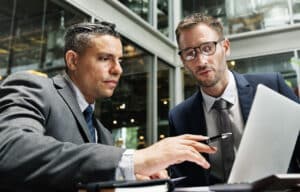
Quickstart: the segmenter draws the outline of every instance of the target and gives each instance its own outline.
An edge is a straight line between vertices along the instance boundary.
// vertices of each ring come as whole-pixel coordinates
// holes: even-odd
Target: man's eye
[[[106,61],[110,60],[110,57],[99,57],[99,60],[102,61]]]
[[[186,56],[193,55],[195,54],[195,50],[193,49],[189,49],[184,52],[184,53]]]
[[[211,52],[212,48],[210,45],[207,45],[202,47],[202,52],[207,52],[207,53]]]

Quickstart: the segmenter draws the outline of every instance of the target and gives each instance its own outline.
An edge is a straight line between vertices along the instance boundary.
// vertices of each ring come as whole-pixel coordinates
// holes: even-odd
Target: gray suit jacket
[[[107,146],[112,144],[112,139],[110,133],[97,119],[95,123],[97,130],[100,144],[96,144],[88,143],[92,140],[89,135],[86,122],[73,93],[66,80],[63,76],[59,75],[51,79],[27,73],[19,72],[7,77],[1,84],[0,91],[0,189],[14,187],[17,192],[20,188],[23,191],[74,191],[75,187],[78,182],[89,182],[113,179],[116,168],[124,150],[113,146]]]

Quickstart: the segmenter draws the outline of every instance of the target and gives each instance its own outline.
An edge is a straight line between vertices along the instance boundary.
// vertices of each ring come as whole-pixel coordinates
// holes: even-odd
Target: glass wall
[[[294,57],[296,58],[293,58],[291,62],[295,69],[297,76],[297,89],[296,87],[297,91],[296,92],[299,97],[300,97],[300,50],[296,52],[298,54]]]
[[[147,22],[151,24],[153,24],[154,23],[152,15],[155,15],[157,20],[157,26],[153,26],[156,28],[163,34],[167,36],[169,36],[169,0],[157,0],[156,9],[153,9],[152,1],[146,0],[118,0],[132,11],[138,15]]]
[[[297,82],[297,75],[294,67],[291,63],[293,57],[294,59],[294,53],[292,52],[288,52],[286,53],[282,53],[271,55],[266,55],[257,57],[240,59],[236,60],[228,61],[228,65],[230,69],[234,69],[236,71],[240,73],[249,73],[270,72],[280,72],[283,76],[286,81],[287,84],[295,90],[298,87]]]
[[[138,15],[143,19],[148,22],[151,23],[151,18],[150,5],[150,1],[148,0],[119,0],[119,1],[131,10]]]
[[[294,23],[299,23],[300,21],[300,0],[292,0],[293,4],[292,3],[293,13],[293,19]]]
[[[128,148],[140,148],[144,147],[149,143],[147,133],[147,126],[149,119],[147,119],[147,115],[150,103],[149,92],[150,71],[153,61],[153,56],[146,52],[127,40],[123,40],[124,54],[124,58],[122,64],[123,70],[123,74],[116,90],[114,94],[111,98],[98,103],[99,106],[95,108],[99,109],[100,120],[106,127],[111,129],[115,139],[116,145]]]
[[[168,114],[170,107],[171,100],[172,98],[170,94],[170,82],[171,84],[170,79],[171,75],[169,75],[173,72],[171,67],[166,63],[163,61],[159,59],[158,61],[157,74],[157,91],[158,97],[157,101],[158,117],[157,116],[158,122],[158,140],[162,139],[168,136],[169,131],[168,120]]]
[[[226,19],[225,0],[183,0],[181,1],[182,5],[182,16],[184,17],[189,15],[193,13],[201,12],[215,17],[220,19],[224,24],[226,23]],[[232,1],[234,0],[229,0]]]
[[[14,1],[10,0],[2,0],[0,1],[1,3],[0,16],[1,27],[0,34],[0,79],[7,74],[8,67],[9,61],[9,55],[11,47],[12,39],[10,36],[10,32],[11,28],[13,11],[14,7]]]
[[[169,0],[158,0],[157,3],[157,29],[163,34],[167,36],[169,36],[169,9]]]
[[[299,22],[299,0],[251,0],[252,1],[244,0],[182,0],[182,15],[185,16],[195,12],[203,12],[213,16],[219,19],[223,22],[225,28],[224,29],[226,34],[232,34],[245,32],[249,31],[279,27],[291,24],[291,17],[293,14],[295,22]],[[289,9],[289,4],[293,1],[292,10]]]
[[[1,6],[0,13],[3,27],[1,27],[0,34],[0,39],[1,43],[0,48],[0,75],[5,76],[10,73],[22,70],[30,70],[28,69],[42,70],[55,65],[62,67],[64,66],[62,49],[63,43],[63,34],[66,26],[79,22],[90,20],[90,17],[77,10],[70,6],[63,4],[58,5],[49,0],[33,0],[29,1],[15,0],[11,1],[5,0],[0,0]]]

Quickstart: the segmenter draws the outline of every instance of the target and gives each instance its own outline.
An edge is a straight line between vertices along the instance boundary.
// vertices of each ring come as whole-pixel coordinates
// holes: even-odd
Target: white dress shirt
[[[123,154],[117,168],[116,167],[115,175],[115,179],[118,180],[125,180],[123,179],[130,180],[135,180],[133,160],[133,154],[135,150],[129,149],[127,149]],[[89,104],[85,99],[83,95],[79,89],[72,81],[69,76],[65,73],[64,75],[67,80],[71,86],[71,87],[74,92],[76,96],[76,99],[79,105],[81,112],[82,112],[86,109]],[[95,128],[96,134],[96,143],[98,140],[97,131]],[[95,109],[95,103],[94,103],[90,105],[92,106],[93,110]]]

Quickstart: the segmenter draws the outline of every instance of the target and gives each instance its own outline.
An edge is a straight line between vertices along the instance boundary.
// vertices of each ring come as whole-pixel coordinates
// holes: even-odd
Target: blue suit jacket
[[[173,108],[169,114],[170,136],[174,136],[178,135],[187,134],[207,135],[207,127],[202,104],[202,96],[200,90],[189,98]],[[246,123],[256,90],[258,84],[263,84],[285,96],[299,103],[298,97],[293,92],[285,83],[282,77],[279,73],[255,74],[244,74],[244,75],[233,72],[234,77],[236,81],[238,91],[238,95],[244,123]],[[189,177],[182,182],[182,186],[192,186],[209,185],[221,182],[211,177],[210,172],[193,163],[185,162],[171,167],[171,177],[184,176]],[[291,162],[289,172],[300,172],[299,167],[300,146],[299,137],[298,138],[293,158]],[[204,154],[207,160],[209,155]]]

